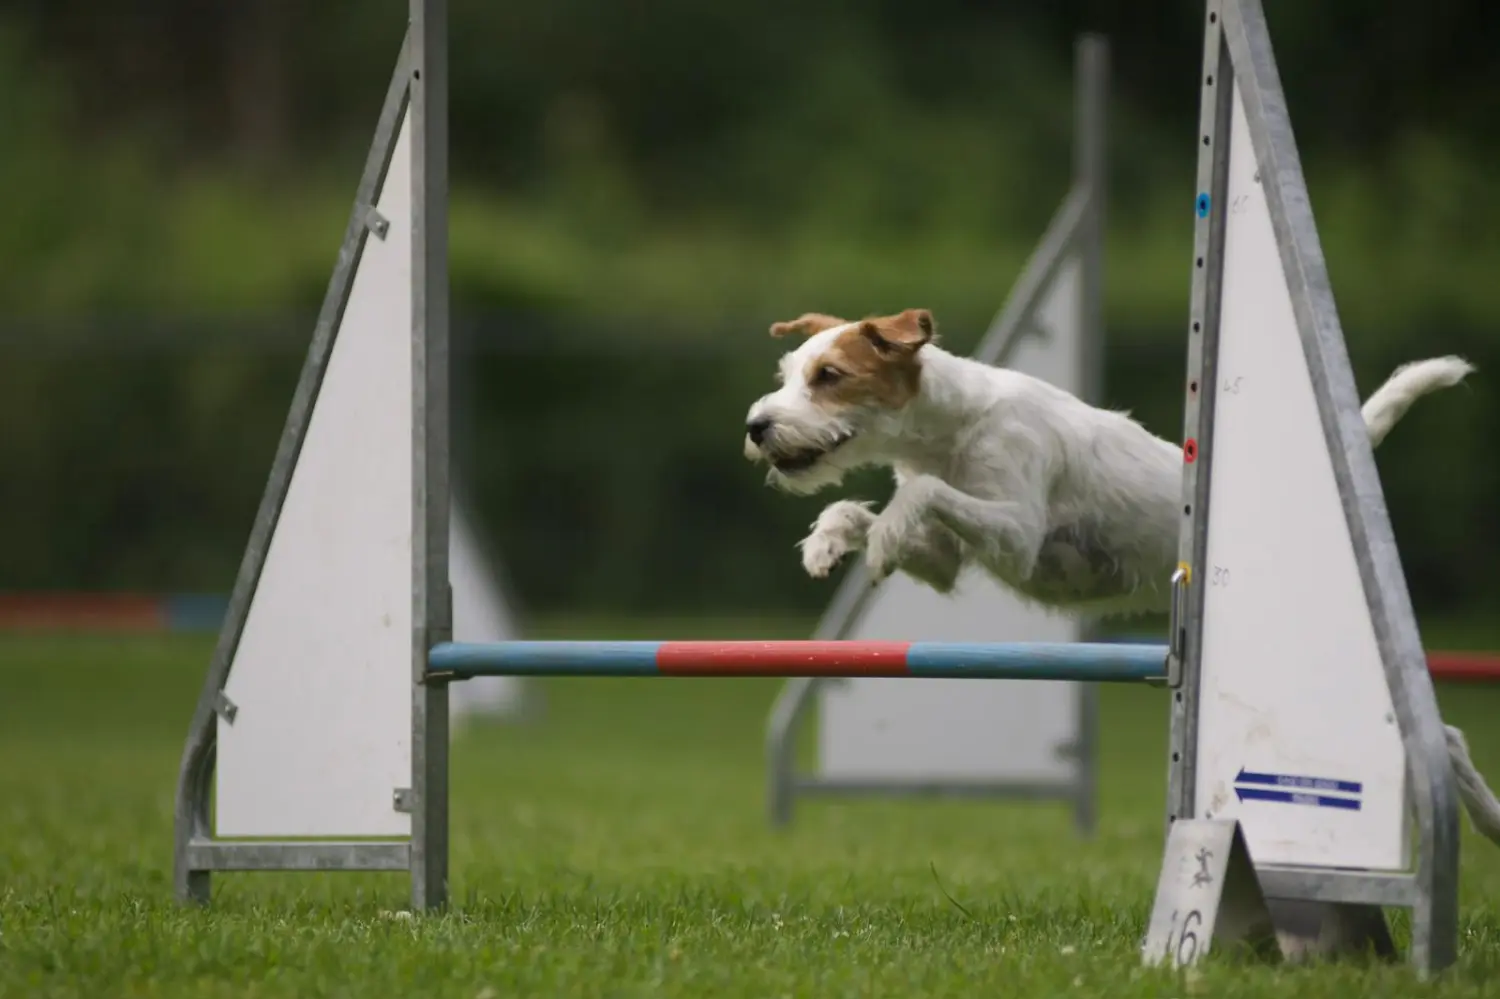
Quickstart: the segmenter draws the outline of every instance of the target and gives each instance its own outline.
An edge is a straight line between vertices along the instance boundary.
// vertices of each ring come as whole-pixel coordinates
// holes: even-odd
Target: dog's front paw
[[[866,535],[875,517],[866,504],[847,500],[832,504],[823,511],[813,526],[812,533],[799,544],[802,551],[802,564],[808,575],[814,578],[825,578],[846,555],[863,547]]]
[[[803,569],[811,577],[817,579],[825,578],[833,569],[851,550],[842,540],[826,534],[815,534],[810,536],[801,543]]]

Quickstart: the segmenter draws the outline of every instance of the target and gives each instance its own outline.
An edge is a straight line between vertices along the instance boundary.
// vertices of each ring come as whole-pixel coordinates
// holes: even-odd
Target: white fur
[[[1496,843],[1500,843],[1500,801],[1487,785],[1470,758],[1466,741],[1462,732],[1456,726],[1445,726],[1450,760],[1453,766],[1458,790],[1476,830]]]
[[[1126,414],[1099,409],[1039,379],[951,354],[930,343],[921,348],[918,395],[898,410],[875,405],[834,410],[819,405],[804,378],[810,362],[850,327],[844,324],[815,334],[781,359],[782,386],[754,403],[747,421],[767,424],[759,444],[746,437],[745,455],[771,464],[770,482],[789,493],[809,494],[839,483],[847,472],[866,465],[892,468],[898,489],[878,515],[868,505],[841,499],[824,510],[800,545],[804,570],[821,579],[848,554],[861,551],[877,580],[899,569],[946,594],[966,564],[975,564],[1033,603],[1097,617],[1167,610],[1167,584],[1177,560],[1183,461],[1180,447],[1152,434]],[[1460,357],[1443,357],[1403,365],[1365,404],[1362,411],[1372,444],[1377,444],[1420,396],[1457,383],[1474,368]],[[1479,830],[1500,843],[1500,806],[1469,760],[1460,732],[1450,728],[1450,753],[1465,804]],[[780,471],[774,463],[810,451],[822,453],[808,468]]]
[[[1408,363],[1397,368],[1382,386],[1362,406],[1362,416],[1367,427],[1372,446],[1377,446],[1416,400],[1438,389],[1455,385],[1474,370],[1473,366],[1461,358],[1450,356]]]

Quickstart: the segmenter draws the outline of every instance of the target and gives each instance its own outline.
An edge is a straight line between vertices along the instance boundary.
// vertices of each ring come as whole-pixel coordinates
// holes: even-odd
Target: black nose
[[[747,433],[752,443],[759,445],[768,433],[772,425],[772,421],[764,418],[758,418],[747,422]]]

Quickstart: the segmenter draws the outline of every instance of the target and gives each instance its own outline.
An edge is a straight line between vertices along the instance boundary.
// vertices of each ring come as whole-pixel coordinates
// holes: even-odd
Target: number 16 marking
[[[1177,931],[1177,940],[1175,949],[1172,942],[1172,935],[1169,931],[1164,957],[1174,957],[1179,966],[1191,963],[1197,955],[1198,941],[1197,934],[1189,930],[1202,924],[1202,916],[1199,910],[1194,909],[1189,911]],[[1174,910],[1170,921],[1175,925],[1178,913]],[[1183,948],[1188,948],[1185,957]]]

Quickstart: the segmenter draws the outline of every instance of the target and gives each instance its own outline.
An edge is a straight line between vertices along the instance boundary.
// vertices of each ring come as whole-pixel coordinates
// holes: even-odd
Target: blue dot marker
[[[1201,193],[1198,197],[1196,203],[1196,209],[1199,218],[1206,218],[1209,212],[1210,202],[1208,193]]]

